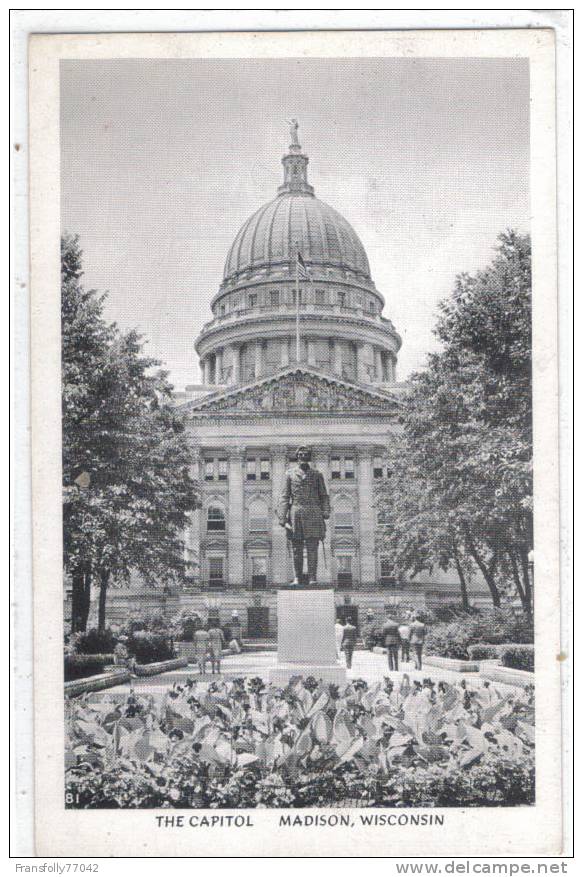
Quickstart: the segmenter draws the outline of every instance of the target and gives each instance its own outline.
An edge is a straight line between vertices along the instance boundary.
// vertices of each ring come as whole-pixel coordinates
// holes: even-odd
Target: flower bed
[[[464,684],[412,683],[406,675],[397,689],[389,679],[372,687],[360,679],[342,688],[317,682],[313,678],[295,679],[284,689],[268,686],[259,678],[207,684],[191,680],[167,690],[163,697],[127,695],[85,698],[67,702],[65,763],[68,798],[81,808],[217,807],[288,807],[333,806],[357,799],[362,806],[508,806],[534,803],[534,706],[532,689],[502,697],[487,683],[472,691]]]

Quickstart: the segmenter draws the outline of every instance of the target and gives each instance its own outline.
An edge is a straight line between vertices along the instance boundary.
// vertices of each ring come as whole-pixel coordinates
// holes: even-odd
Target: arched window
[[[261,499],[256,499],[249,504],[249,528],[250,532],[266,532],[269,528],[269,522],[268,518],[269,512],[267,503]]]
[[[207,531],[221,532],[225,532],[226,528],[225,513],[223,508],[217,504],[211,504],[207,510]]]
[[[354,527],[353,504],[349,498],[345,497],[336,500],[334,504],[334,525],[336,533],[351,533]]]

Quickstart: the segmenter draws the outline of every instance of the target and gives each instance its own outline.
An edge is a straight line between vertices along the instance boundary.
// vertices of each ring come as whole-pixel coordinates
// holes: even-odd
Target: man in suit
[[[351,669],[354,649],[356,644],[357,632],[356,627],[347,619],[344,625],[344,630],[342,644],[346,659],[346,665],[347,669]]]
[[[421,671],[422,667],[422,654],[426,631],[425,624],[422,623],[418,615],[414,620],[410,626],[410,642],[414,649],[416,669]]]
[[[300,447],[296,453],[297,463],[288,470],[277,510],[277,514],[280,525],[288,530],[292,545],[294,569],[294,585],[302,585],[304,561],[304,544],[306,547],[309,585],[315,585],[317,581],[318,549],[320,541],[324,539],[326,531],[325,521],[330,517],[330,503],[323,476],[319,471],[310,467],[311,449],[307,447]]]
[[[389,670],[398,670],[398,655],[400,640],[398,629],[398,623],[387,614],[382,630],[384,644],[387,649],[388,663]]]
[[[375,644],[374,629],[375,631],[375,620],[372,610],[367,610],[365,621],[361,629],[361,635],[365,648],[371,650]]]

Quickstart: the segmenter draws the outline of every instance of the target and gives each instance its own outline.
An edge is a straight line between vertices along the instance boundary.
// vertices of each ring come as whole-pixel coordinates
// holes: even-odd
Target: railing
[[[213,320],[206,322],[201,329],[201,334],[212,328],[225,323],[235,322],[239,319],[254,315],[267,315],[271,314],[275,316],[283,312],[293,314],[298,310],[295,303],[282,303],[278,306],[272,305],[258,305],[253,307],[237,309],[226,313],[216,315]],[[327,312],[332,314],[353,315],[366,318],[370,322],[385,325],[394,331],[394,326],[390,320],[384,317],[379,313],[372,313],[363,308],[329,303],[318,304],[309,302],[300,304],[300,313],[319,315]]]

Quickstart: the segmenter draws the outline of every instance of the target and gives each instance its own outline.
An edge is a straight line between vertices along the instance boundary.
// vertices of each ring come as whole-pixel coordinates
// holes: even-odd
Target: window
[[[225,304],[221,304],[220,307],[220,315],[223,316],[224,316],[226,312],[226,308]]]
[[[345,307],[346,305],[346,294],[343,292],[338,292],[337,295],[338,299],[338,303],[340,307]]]
[[[345,479],[354,479],[354,459],[351,457],[344,457],[344,475]]]
[[[256,458],[248,458],[246,462],[246,481],[256,481]]]
[[[270,460],[269,458],[261,458],[260,463],[260,479],[264,481],[270,480],[271,469]]]
[[[325,291],[321,289],[317,289],[315,292],[315,303],[319,305],[323,305],[326,303],[325,298]]]
[[[381,527],[387,525],[387,513],[383,510],[378,510],[376,516],[377,525]]]
[[[352,555],[337,555],[337,583],[338,587],[349,587],[353,584],[352,567]]]
[[[381,457],[375,456],[373,460],[373,477],[376,479],[382,478],[384,473],[383,470],[383,461]]]
[[[368,307],[370,313],[376,313],[376,308],[374,300],[369,300]]]
[[[267,503],[259,499],[252,502],[249,507],[249,528],[250,532],[265,532],[269,529],[268,514],[268,508]]]
[[[206,458],[204,462],[204,475],[205,481],[210,481],[214,480],[214,459],[210,458]]]
[[[335,531],[338,533],[351,533],[353,530],[353,512],[352,503],[347,499],[338,499],[334,506],[334,521]]]
[[[270,302],[272,307],[279,307],[280,301],[280,295],[278,290],[272,290],[270,293]]]
[[[331,460],[331,478],[334,480],[341,478],[341,462],[339,457],[332,457]]]
[[[266,556],[251,556],[251,583],[253,589],[265,589],[267,586],[267,576],[268,562]]]
[[[226,528],[225,515],[223,508],[217,505],[210,505],[207,511],[207,531],[224,532]]]
[[[251,308],[255,308],[257,305],[257,295],[255,294],[249,294],[248,299],[248,307]]]
[[[292,295],[292,303],[296,305],[296,292],[297,291],[293,290]],[[299,300],[300,304],[302,304],[304,300],[303,292],[300,290],[299,296]]]
[[[395,587],[396,581],[393,568],[389,558],[385,557],[380,557],[380,580],[381,586],[388,587]]]
[[[224,587],[224,558],[221,556],[213,556],[208,559],[209,569],[209,575],[208,580],[209,588],[220,588]]]
[[[226,481],[228,477],[228,460],[225,458],[219,458],[218,463],[218,481]]]

